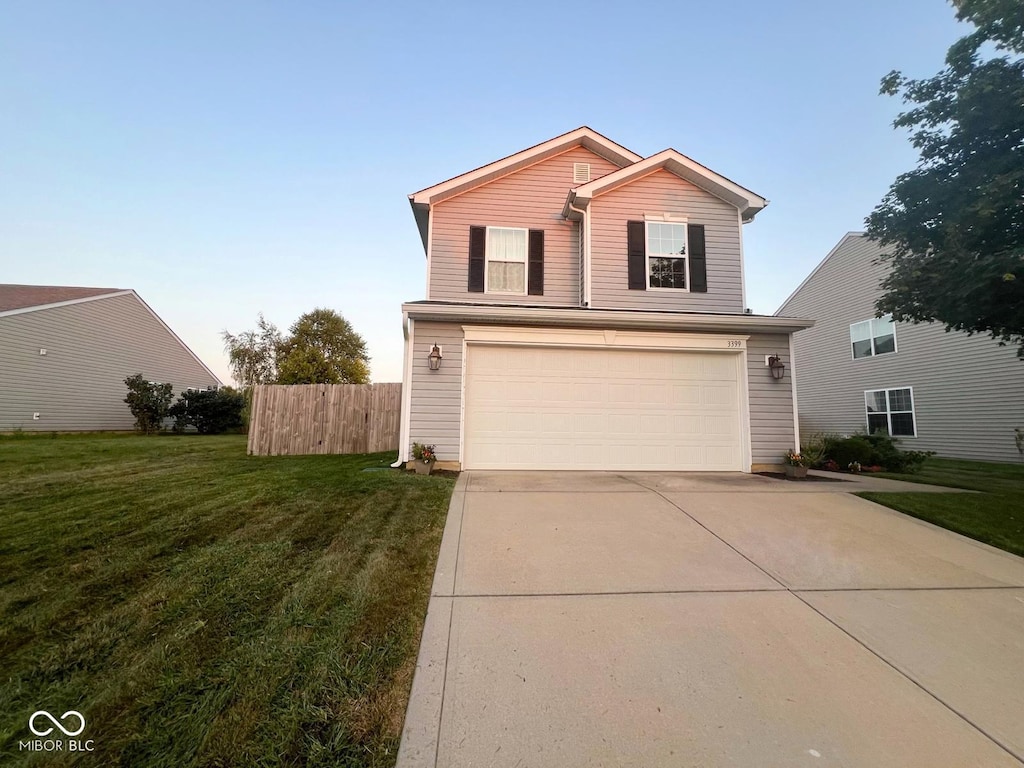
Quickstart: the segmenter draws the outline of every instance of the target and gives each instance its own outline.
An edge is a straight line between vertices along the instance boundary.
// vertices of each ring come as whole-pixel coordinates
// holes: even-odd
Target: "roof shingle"
[[[0,284],[0,312],[33,307],[118,292],[126,289],[87,287],[22,285],[12,284]]]

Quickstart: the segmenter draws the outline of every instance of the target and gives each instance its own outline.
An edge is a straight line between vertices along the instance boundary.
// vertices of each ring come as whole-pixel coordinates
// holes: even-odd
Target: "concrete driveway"
[[[880,480],[790,483],[758,476],[643,473],[465,472],[452,497],[397,766],[899,766],[1024,766],[1024,560],[854,497],[849,490],[902,490],[903,484]]]

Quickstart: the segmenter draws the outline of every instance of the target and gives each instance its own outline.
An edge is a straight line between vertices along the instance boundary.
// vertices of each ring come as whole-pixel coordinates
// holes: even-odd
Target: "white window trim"
[[[644,218],[645,244],[645,291],[664,292],[676,294],[690,292],[690,260],[688,234],[688,218],[667,213],[659,214],[645,213]],[[685,273],[686,288],[676,288],[656,287],[650,286],[650,261],[651,257],[648,239],[648,223],[666,223],[679,224],[684,227],[684,235],[687,252],[684,257],[685,263]],[[661,255],[656,258],[666,258]]]
[[[866,395],[870,393],[885,392],[886,398],[886,415],[887,419],[889,436],[896,439],[909,438],[917,438],[916,397],[912,386],[895,386],[877,389],[865,390],[863,399],[865,415],[865,424],[870,435],[870,430],[869,413],[867,405]],[[909,390],[911,394],[911,410],[907,411],[898,411],[894,413],[910,413],[913,419],[914,433],[910,435],[893,435],[891,417],[893,413],[890,409],[888,393],[895,390]]]
[[[528,295],[529,271],[529,232],[528,228],[519,227],[497,226],[487,226],[485,236],[485,261],[484,290],[485,294],[512,296],[524,296]],[[523,261],[524,267],[524,282],[522,291],[503,291],[491,290],[489,287],[489,265],[491,260],[488,253],[488,245],[490,241],[489,235],[491,230],[503,230],[520,231],[526,233],[526,250]]]
[[[895,354],[899,352],[898,345],[898,335],[896,329],[896,323],[891,319],[893,315],[889,314],[880,318],[871,318],[851,323],[848,330],[848,342],[851,355],[851,360],[863,360],[876,357],[880,354],[875,352],[875,338],[873,332],[869,331],[869,339],[871,343],[871,355],[862,357],[856,357],[853,352],[852,329],[854,325],[858,325],[865,322],[870,322],[876,319],[884,319],[884,317],[889,317],[892,324],[894,348],[892,352],[879,353],[882,355],[889,354]]]

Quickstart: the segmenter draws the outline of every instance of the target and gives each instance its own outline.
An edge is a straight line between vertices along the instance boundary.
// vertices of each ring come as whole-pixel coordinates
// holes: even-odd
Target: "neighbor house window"
[[[875,318],[851,324],[850,329],[850,336],[853,358],[855,359],[896,352],[895,326],[890,314],[880,318]]]
[[[908,388],[865,391],[865,401],[868,433],[884,430],[893,437],[916,437],[916,429],[912,389]]]
[[[649,286],[653,288],[686,289],[688,284],[687,277],[686,238],[687,226],[683,223],[648,221],[646,225],[646,251],[648,263]]]
[[[528,229],[488,227],[486,246],[486,284],[488,292],[526,294],[526,274]]]

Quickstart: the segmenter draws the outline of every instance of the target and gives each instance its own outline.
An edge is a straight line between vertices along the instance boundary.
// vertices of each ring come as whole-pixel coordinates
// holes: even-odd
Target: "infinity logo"
[[[63,714],[59,721],[46,711],[37,711],[33,713],[29,719],[29,728],[36,736],[46,736],[52,733],[55,727],[61,731],[67,736],[72,737],[79,735],[84,731],[86,723],[83,715],[77,711],[71,710]],[[70,730],[63,725],[61,721],[65,721],[68,717],[73,715],[79,719],[80,724],[77,730]],[[47,727],[43,730],[37,729],[35,722],[38,717],[44,717],[49,720],[52,726]]]

